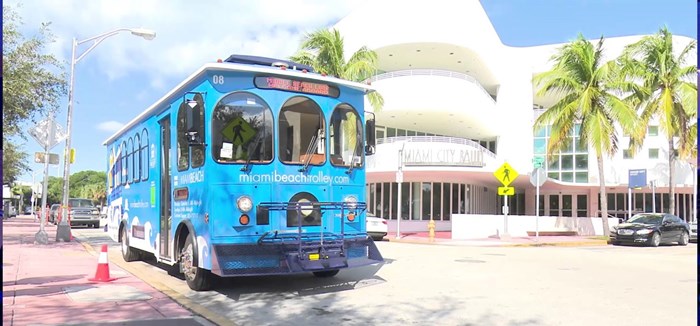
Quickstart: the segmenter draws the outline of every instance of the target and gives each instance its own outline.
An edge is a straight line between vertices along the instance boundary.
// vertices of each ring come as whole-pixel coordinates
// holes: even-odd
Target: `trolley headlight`
[[[252,209],[253,205],[252,199],[248,196],[244,195],[244,196],[239,197],[237,201],[237,206],[240,211],[244,213],[248,212]]]
[[[347,195],[349,196],[345,196],[343,200],[349,206],[347,206],[350,210],[354,210],[357,206],[358,199],[357,198],[355,195]]]
[[[310,207],[308,208],[304,208],[300,209],[301,214],[306,217],[313,213],[313,207],[310,200],[305,198],[303,198],[298,200],[298,203],[300,203],[302,207]]]

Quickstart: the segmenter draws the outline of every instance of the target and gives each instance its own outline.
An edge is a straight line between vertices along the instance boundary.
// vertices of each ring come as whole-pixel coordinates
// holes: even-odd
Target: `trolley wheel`
[[[126,227],[123,227],[120,233],[121,251],[124,260],[127,262],[135,261],[139,259],[139,253],[134,249],[129,246],[127,233],[126,231]]]
[[[334,270],[321,271],[313,272],[314,277],[315,276],[321,278],[325,278],[332,277],[338,274],[340,270],[336,269]]]
[[[197,265],[199,259],[198,254],[194,249],[194,239],[192,234],[188,234],[184,246],[181,250],[180,255],[180,269],[184,274],[187,284],[192,290],[199,291],[205,291],[211,288],[213,277],[210,271],[199,267]]]

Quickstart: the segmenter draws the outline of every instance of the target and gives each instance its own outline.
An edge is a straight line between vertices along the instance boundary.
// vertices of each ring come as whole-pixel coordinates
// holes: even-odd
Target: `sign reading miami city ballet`
[[[453,149],[447,148],[443,149],[425,148],[418,148],[416,149],[407,149],[403,151],[403,161],[405,165],[444,165],[457,166],[480,167],[485,166],[483,152],[478,149]]]

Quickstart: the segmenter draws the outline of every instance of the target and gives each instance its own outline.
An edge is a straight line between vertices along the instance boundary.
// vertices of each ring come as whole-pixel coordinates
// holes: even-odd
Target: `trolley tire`
[[[199,259],[198,254],[194,249],[194,239],[192,234],[188,234],[184,245],[180,252],[180,270],[182,270],[188,286],[195,291],[205,291],[210,289],[213,283],[213,276],[209,270],[203,269],[197,266],[197,263]]]
[[[338,274],[340,270],[336,269],[334,270],[330,270],[313,272],[313,275],[320,278],[327,278],[332,277]]]
[[[121,243],[120,247],[121,251],[124,261],[129,262],[139,260],[140,256],[138,252],[134,249],[129,246],[127,233],[125,226],[120,232]]]

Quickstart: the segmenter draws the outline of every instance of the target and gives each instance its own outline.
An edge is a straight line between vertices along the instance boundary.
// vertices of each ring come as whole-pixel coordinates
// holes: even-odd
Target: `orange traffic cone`
[[[88,281],[101,282],[109,282],[114,280],[117,278],[111,278],[109,271],[108,254],[107,245],[103,243],[101,250],[98,260],[98,264],[95,276],[94,278],[89,278]]]

